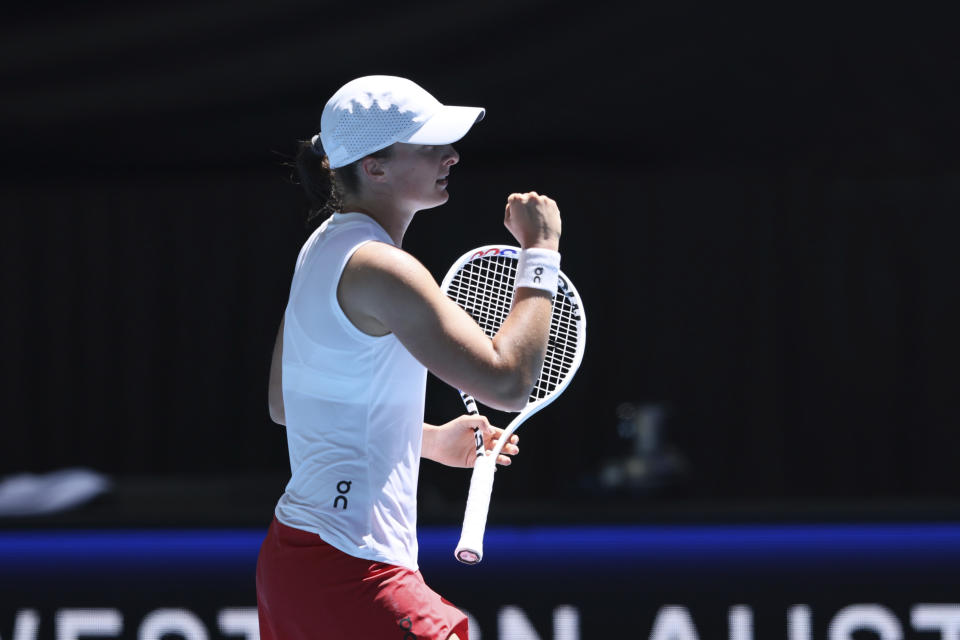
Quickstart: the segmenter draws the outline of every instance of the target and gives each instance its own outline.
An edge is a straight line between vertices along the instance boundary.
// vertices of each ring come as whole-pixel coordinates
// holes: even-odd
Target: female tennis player
[[[423,424],[426,370],[490,406],[507,410],[522,409],[539,372],[546,348],[559,259],[560,214],[555,202],[534,192],[509,195],[503,221],[522,248],[513,308],[492,341],[461,308],[444,296],[426,267],[400,247],[415,213],[447,202],[450,171],[460,158],[452,146],[485,114],[483,108],[445,106],[409,79],[370,75],[347,83],[325,104],[320,133],[302,147],[296,161],[300,179],[318,210],[331,213],[303,245],[295,266],[289,298],[274,350],[268,387],[272,420],[286,425],[292,476],[279,502],[258,559],[257,589],[261,636],[265,640],[332,638],[467,639],[467,617],[426,585],[417,567],[416,490],[421,456],[456,467],[472,467],[475,457],[474,430],[481,430],[488,450],[501,432],[482,417],[462,416],[440,426]],[[515,438],[496,461],[506,466],[518,451]]]

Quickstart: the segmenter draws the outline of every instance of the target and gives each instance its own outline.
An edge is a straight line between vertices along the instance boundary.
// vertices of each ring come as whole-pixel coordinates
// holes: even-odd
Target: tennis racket
[[[475,429],[477,456],[472,474],[461,536],[455,552],[456,559],[466,564],[478,564],[484,555],[482,546],[497,457],[513,433],[531,416],[554,400],[567,386],[580,365],[584,353],[586,320],[578,292],[569,279],[561,271],[555,295],[547,349],[542,370],[525,406],[506,428],[489,455],[484,455],[483,438],[479,429]],[[516,247],[501,245],[488,245],[469,251],[453,264],[441,283],[443,292],[465,310],[492,340],[511,309],[514,293],[514,283],[520,250]],[[459,390],[469,415],[478,415],[476,403],[470,395]]]

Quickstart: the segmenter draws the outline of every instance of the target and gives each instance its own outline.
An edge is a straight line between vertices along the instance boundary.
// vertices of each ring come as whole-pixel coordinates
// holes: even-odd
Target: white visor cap
[[[392,76],[365,76],[348,82],[333,95],[324,107],[321,118],[321,131],[318,135],[332,168],[339,168],[398,142],[414,144],[439,145],[452,143],[462,138],[472,126],[484,116],[485,109],[478,107],[450,106],[442,104],[417,84],[405,78]],[[317,136],[313,137],[315,148]]]

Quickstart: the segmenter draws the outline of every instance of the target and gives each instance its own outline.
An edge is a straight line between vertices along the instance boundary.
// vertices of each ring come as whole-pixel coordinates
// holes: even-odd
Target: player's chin
[[[445,190],[438,192],[435,197],[426,202],[423,202],[419,210],[431,209],[439,206],[447,202],[450,196]]]

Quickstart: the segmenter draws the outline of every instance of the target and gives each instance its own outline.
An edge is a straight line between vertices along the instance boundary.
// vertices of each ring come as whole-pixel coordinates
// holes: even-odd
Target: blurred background
[[[564,217],[563,266],[583,296],[589,329],[586,359],[568,391],[521,430],[523,454],[497,479],[491,525],[540,526],[778,523],[953,522],[960,514],[960,436],[956,392],[958,304],[956,242],[960,201],[958,46],[950,19],[915,8],[744,8],[694,2],[630,5],[526,0],[440,3],[201,2],[36,2],[9,9],[0,29],[0,247],[1,340],[0,433],[0,528],[13,533],[109,528],[266,528],[289,472],[284,433],[266,414],[268,363],[297,253],[306,236],[306,200],[287,168],[297,140],[316,134],[323,103],[341,84],[363,74],[409,76],[447,104],[485,106],[488,114],[459,144],[446,206],[419,213],[404,243],[439,279],[453,260],[473,246],[511,240],[501,221],[507,194],[533,189],[557,199]],[[421,526],[458,526],[469,474],[424,462],[420,485]],[[426,420],[444,422],[462,412],[457,392],[430,378]],[[503,611],[477,608],[486,637],[505,637]],[[564,637],[543,608],[539,635]],[[9,634],[19,603],[0,617],[0,637]],[[909,606],[901,603],[891,614],[909,621]],[[644,627],[655,634],[655,601]],[[591,619],[582,606],[581,636]]]

